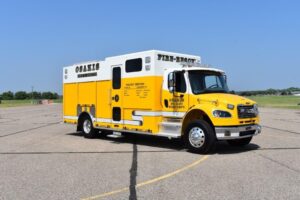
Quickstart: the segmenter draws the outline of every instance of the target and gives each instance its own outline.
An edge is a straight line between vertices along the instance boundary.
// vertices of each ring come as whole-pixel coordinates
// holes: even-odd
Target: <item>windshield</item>
[[[219,72],[194,70],[190,70],[192,71],[189,71],[189,78],[193,94],[213,93],[228,93],[228,88],[223,74]]]

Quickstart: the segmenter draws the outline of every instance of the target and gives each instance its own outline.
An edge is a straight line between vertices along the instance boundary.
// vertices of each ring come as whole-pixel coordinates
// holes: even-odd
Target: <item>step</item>
[[[162,122],[161,121],[160,126],[177,127],[179,128],[183,125],[181,123],[175,122]]]
[[[113,138],[122,138],[125,136],[121,134],[123,133],[119,132],[113,132],[113,134],[106,135],[108,136],[106,137]]]

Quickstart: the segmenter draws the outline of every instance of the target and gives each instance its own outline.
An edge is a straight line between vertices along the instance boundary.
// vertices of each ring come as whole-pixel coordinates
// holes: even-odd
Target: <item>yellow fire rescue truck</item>
[[[261,132],[259,124],[258,108],[255,102],[246,98],[228,93],[225,73],[221,70],[201,65],[201,58],[197,56],[161,51],[152,50],[107,58],[103,61],[96,61],[86,62],[64,67],[63,72],[63,113],[64,122],[76,124],[78,131],[82,131],[85,137],[90,138],[94,137],[96,133],[111,131],[111,132],[144,134],[174,138],[182,138],[189,150],[196,152],[205,153],[211,150],[218,140],[227,140],[230,145],[245,145],[249,143],[253,136]]]

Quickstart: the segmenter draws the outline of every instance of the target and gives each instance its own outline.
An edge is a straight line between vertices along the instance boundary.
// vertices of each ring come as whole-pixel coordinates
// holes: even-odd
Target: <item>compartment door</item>
[[[111,102],[112,122],[112,123],[117,124],[123,124],[123,115],[122,117],[123,110],[122,105],[123,99],[122,80],[122,76],[121,67],[120,65],[118,66],[112,66],[112,83]],[[114,126],[116,127],[123,128],[120,126]]]

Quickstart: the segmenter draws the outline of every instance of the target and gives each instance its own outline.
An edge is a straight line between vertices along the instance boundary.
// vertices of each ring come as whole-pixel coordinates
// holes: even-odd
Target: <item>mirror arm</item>
[[[177,97],[183,98],[184,96],[185,95],[177,92],[173,92],[173,94],[176,98]]]

